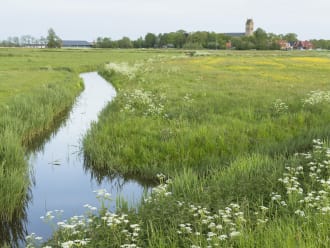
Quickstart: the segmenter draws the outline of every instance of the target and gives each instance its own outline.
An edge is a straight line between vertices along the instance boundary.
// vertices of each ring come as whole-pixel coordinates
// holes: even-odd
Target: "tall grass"
[[[0,193],[1,197],[0,214],[1,225],[0,230],[0,235],[1,245],[12,240],[17,240],[18,238],[22,238],[26,235],[24,231],[24,220],[26,220],[25,207],[29,199],[28,189],[29,187],[29,172],[26,161],[24,158],[24,150],[20,144],[19,136],[13,133],[9,130],[5,130],[0,133],[0,138],[1,142],[0,145]],[[12,228],[13,225],[20,228]]]
[[[228,54],[199,58],[166,58],[158,57],[132,65],[131,69],[127,64],[110,64],[100,73],[115,84],[119,91],[117,98],[102,114],[99,123],[94,125],[84,141],[86,156],[95,169],[107,168],[123,174],[136,174],[143,177],[149,178],[161,171],[169,175],[186,168],[191,168],[201,176],[225,167],[239,155],[259,153],[271,156],[281,155],[285,156],[308,148],[314,137],[327,137],[329,133],[329,105],[327,101],[328,84],[326,78],[320,75],[329,75],[328,62],[316,66],[312,63],[296,63],[291,56],[284,56],[280,53],[270,56],[260,57],[256,54],[233,54],[229,58]],[[314,105],[306,104],[312,96],[316,99]],[[313,93],[317,88],[321,93]],[[320,97],[326,100],[318,102]],[[247,65],[249,70],[243,70]]]

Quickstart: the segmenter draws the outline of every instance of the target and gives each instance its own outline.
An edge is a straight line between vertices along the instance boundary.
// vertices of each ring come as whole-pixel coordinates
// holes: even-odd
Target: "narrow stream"
[[[82,139],[88,129],[93,121],[97,121],[98,114],[116,95],[115,89],[107,82],[95,72],[90,73],[85,73],[80,75],[84,81],[85,89],[78,98],[68,118],[65,122],[47,143],[43,147],[40,151],[33,153],[30,158],[30,163],[33,171],[32,176],[35,184],[31,187],[32,199],[28,207],[27,214],[28,221],[27,228],[28,233],[35,233],[46,240],[51,234],[52,230],[51,226],[44,223],[40,217],[45,215],[47,211],[58,210],[64,210],[61,220],[69,218],[75,215],[82,215],[85,211],[83,205],[88,204],[98,207],[98,203],[93,192],[95,190],[103,188],[109,192],[114,200],[111,209],[115,210],[115,202],[116,196],[120,195],[130,203],[133,204],[139,202],[143,193],[144,189],[140,184],[132,180],[128,180],[118,177],[113,179],[105,178],[100,182],[93,178],[89,171],[84,170],[84,160],[82,150]],[[60,220],[54,220],[55,223]]]

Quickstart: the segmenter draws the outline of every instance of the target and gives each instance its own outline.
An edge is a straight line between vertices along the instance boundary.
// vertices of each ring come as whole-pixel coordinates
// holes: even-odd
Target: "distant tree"
[[[19,45],[18,38],[16,37],[8,37],[7,40],[4,40],[0,42],[0,46],[7,47],[18,47]]]
[[[239,50],[247,50],[254,49],[256,48],[255,41],[254,37],[252,36],[246,37],[248,36],[245,36],[241,37],[233,37],[231,41],[232,45],[233,48]]]
[[[226,49],[226,45],[227,43],[230,39],[230,37],[226,35],[222,34],[217,34],[216,37],[217,48],[220,49]]]
[[[17,37],[12,37],[12,41],[13,43],[16,47],[20,46],[19,38]]]
[[[197,31],[199,32],[190,33],[188,37],[187,38],[187,43],[192,44],[198,44],[203,48],[207,48],[208,42],[208,32],[202,31]]]
[[[186,42],[188,35],[189,34],[185,31],[183,30],[179,30],[174,33],[173,34],[174,38],[173,36],[173,43],[176,48],[182,48]]]
[[[28,35],[23,35],[22,37],[21,35],[20,42],[23,47],[24,46],[31,44],[32,36]]]
[[[319,40],[313,39],[315,40],[311,40],[311,41],[313,45],[316,49],[325,49],[330,50],[330,40],[321,39]]]
[[[167,43],[167,35],[166,33],[164,34],[158,34],[158,37],[157,37],[159,41],[159,47],[161,47],[161,48],[167,45],[168,41]]]
[[[133,48],[133,45],[131,41],[128,37],[123,37],[122,39],[117,41],[118,43],[118,47],[121,48]]]
[[[260,50],[264,50],[268,49],[268,37],[266,31],[260,28],[258,28],[254,33],[254,34],[256,49]]]
[[[45,45],[46,47],[47,43],[47,39],[45,37],[41,36],[39,40],[39,44],[41,45]]]
[[[186,31],[182,30],[177,30],[179,31],[167,33],[161,34],[158,35],[156,44],[157,44],[158,47],[170,47],[181,48],[185,45],[187,38],[189,34]]]
[[[143,48],[144,46],[144,39],[141,37],[140,36],[137,40],[133,41],[133,47],[136,48]]]
[[[155,34],[151,33],[148,33],[145,37],[144,46],[147,48],[153,48],[155,47],[157,38]]]
[[[192,42],[187,42],[183,47],[183,48],[188,49],[201,49],[203,48],[201,44],[200,43]]]
[[[62,46],[62,42],[60,38],[56,35],[55,31],[51,28],[48,31],[48,35],[46,39],[47,39],[47,47],[50,48],[60,48]]]
[[[103,37],[105,38],[99,37],[98,37],[96,42],[95,45],[96,48],[113,48],[114,46],[113,41],[112,43],[111,38]]]
[[[214,32],[210,32],[208,36],[208,41],[207,48],[210,49],[224,49],[226,48],[226,44],[229,39],[230,41],[230,38],[223,34],[218,34]]]
[[[174,48],[175,46],[176,48],[177,42],[177,37],[175,32],[169,32],[171,33],[167,33],[166,38],[167,42],[166,46]]]
[[[289,33],[285,35],[280,34],[268,33],[259,27],[252,36],[231,37],[221,33],[202,31],[188,33],[182,29],[175,32],[163,33],[156,35],[152,33],[148,33],[143,37],[138,38],[137,40],[132,41],[126,36],[119,40],[113,41],[109,38],[98,38],[95,44],[95,47],[99,47],[106,48],[104,47],[121,48],[152,48],[156,47],[161,48],[175,48],[198,49],[226,49],[230,48],[240,50],[258,49],[259,50],[274,50],[280,49],[280,40],[285,40],[292,42],[297,40],[297,35],[293,33]],[[313,40],[314,47],[324,47],[327,49],[329,45],[328,41],[320,40]]]
[[[297,34],[293,33],[287,33],[287,34],[283,36],[283,39],[291,43],[296,42],[294,41],[298,41],[298,37]]]

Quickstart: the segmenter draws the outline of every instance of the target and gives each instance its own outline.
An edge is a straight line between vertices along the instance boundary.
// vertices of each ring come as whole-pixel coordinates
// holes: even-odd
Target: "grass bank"
[[[111,59],[119,62],[126,56],[128,61],[149,56],[149,53],[141,53],[133,51],[79,50],[15,49],[0,48],[0,55],[0,148],[0,247],[6,242],[15,247],[15,241],[25,236],[24,229],[26,218],[26,207],[30,199],[29,188],[33,182],[31,178],[27,160],[28,151],[41,148],[44,141],[60,123],[70,109],[76,97],[84,88],[78,75],[82,72],[96,70]]]

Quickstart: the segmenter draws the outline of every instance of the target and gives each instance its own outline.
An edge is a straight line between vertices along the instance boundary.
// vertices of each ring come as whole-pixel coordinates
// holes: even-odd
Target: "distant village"
[[[296,34],[292,33],[285,35],[268,34],[262,28],[254,29],[254,23],[253,19],[248,19],[245,23],[245,32],[215,33],[216,32],[199,31],[189,33],[183,30],[169,33],[159,34],[148,33],[143,37],[138,38],[137,40],[132,40],[127,37],[117,40],[113,40],[109,37],[98,37],[95,41],[91,42],[80,40],[62,40],[58,38],[57,47],[68,48],[163,48],[200,49],[212,49],[249,50],[253,49],[260,50],[295,50],[330,49],[330,40],[308,40],[302,41],[298,39]],[[0,46],[9,47],[46,48],[49,47],[49,43],[48,38],[44,38],[36,39],[29,35],[25,35],[20,38],[16,37],[10,37],[5,41],[0,42]]]
[[[281,50],[294,50],[292,49],[301,50],[310,50],[314,49],[314,45],[309,41],[299,41],[291,42],[291,43],[285,40],[279,40],[278,43],[280,47]]]

